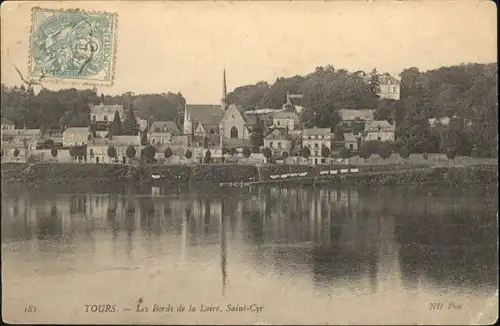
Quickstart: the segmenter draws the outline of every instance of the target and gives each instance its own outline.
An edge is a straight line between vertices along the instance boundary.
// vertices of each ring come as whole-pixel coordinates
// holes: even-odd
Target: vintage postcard
[[[1,6],[1,170],[2,321],[14,324],[180,324],[254,325],[267,324],[310,325],[470,325],[494,323],[498,317],[498,85],[496,5],[489,1],[4,1]]]

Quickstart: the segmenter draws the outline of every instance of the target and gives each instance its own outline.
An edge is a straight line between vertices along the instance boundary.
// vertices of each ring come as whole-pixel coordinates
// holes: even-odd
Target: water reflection
[[[205,258],[194,255],[190,248],[217,247],[220,254],[221,291],[223,296],[231,279],[238,280],[239,276],[231,274],[231,267],[240,264],[251,267],[258,273],[272,273],[291,278],[309,278],[313,287],[326,292],[334,288],[345,287],[352,291],[375,293],[391,288],[411,292],[422,286],[437,287],[452,286],[497,287],[497,228],[495,215],[497,210],[495,199],[481,194],[476,196],[457,194],[439,197],[402,191],[388,192],[376,192],[357,189],[298,188],[267,188],[245,193],[217,193],[207,192],[185,193],[170,193],[155,188],[153,196],[133,190],[123,193],[94,194],[86,193],[53,194],[45,193],[2,194],[2,239],[4,243],[20,242],[37,243],[22,249],[28,251],[32,248],[49,251],[48,244],[62,251],[88,243],[90,252],[96,253],[96,239],[111,243],[108,255],[117,256],[124,250],[128,260],[134,260],[135,246],[144,247],[152,258],[169,250],[178,254],[169,258],[186,263]],[[162,247],[161,239],[167,241],[169,248]]]

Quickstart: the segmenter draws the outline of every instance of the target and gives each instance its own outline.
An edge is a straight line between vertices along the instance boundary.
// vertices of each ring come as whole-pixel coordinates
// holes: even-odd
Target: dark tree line
[[[104,104],[123,104],[126,111],[129,106],[133,107],[135,116],[145,119],[162,120],[173,120],[179,122],[180,117],[179,112],[183,110],[185,101],[181,93],[141,94],[126,93],[121,95],[106,95],[98,94],[97,89],[78,90],[73,88],[54,91],[43,89],[37,94],[29,87],[22,86],[8,87],[2,83],[1,88],[1,108],[2,116],[14,122],[17,129],[25,126],[30,129],[54,127],[89,126],[89,103],[98,104],[104,100]]]
[[[400,100],[378,99],[377,92],[381,89],[376,77],[380,74],[374,69],[366,80],[365,73],[361,71],[351,73],[343,69],[337,70],[332,66],[318,67],[311,73],[305,76],[296,76],[288,78],[278,78],[273,85],[264,82],[238,87],[228,95],[228,101],[242,105],[245,109],[266,108],[279,109],[285,103],[287,92],[303,94],[303,98],[298,105],[308,108],[300,116],[305,127],[330,127],[334,132],[340,119],[339,109],[375,109],[375,119],[395,123],[398,146],[413,153],[453,151],[463,155],[497,156],[498,104],[497,96],[498,78],[497,64],[463,64],[421,72],[416,68],[407,68],[400,73]],[[429,118],[454,118],[447,126],[430,127]]]

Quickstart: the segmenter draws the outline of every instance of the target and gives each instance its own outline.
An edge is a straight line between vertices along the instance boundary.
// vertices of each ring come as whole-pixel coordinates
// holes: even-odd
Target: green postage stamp
[[[44,9],[36,7],[32,11],[29,59],[29,77],[40,81],[76,84],[101,85],[112,86],[114,78],[117,15],[113,13],[101,12],[90,12],[78,10],[64,10]]]

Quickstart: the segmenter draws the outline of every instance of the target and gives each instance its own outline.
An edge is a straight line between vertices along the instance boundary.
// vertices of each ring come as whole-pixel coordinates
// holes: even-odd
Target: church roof
[[[203,125],[219,125],[219,124],[223,117],[224,113],[222,110],[220,105],[194,105],[186,105],[186,110],[189,114],[193,122],[201,123]]]

